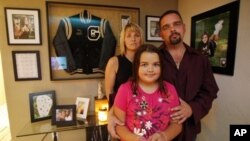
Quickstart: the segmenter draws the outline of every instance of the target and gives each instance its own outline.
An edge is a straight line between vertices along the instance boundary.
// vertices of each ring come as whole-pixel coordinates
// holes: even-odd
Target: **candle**
[[[107,108],[100,108],[98,112],[98,120],[101,121],[107,121]]]
[[[109,107],[108,104],[108,99],[107,101],[106,96],[102,99],[98,99],[97,95],[95,98],[95,105],[94,103],[95,107],[95,114],[98,115],[99,109],[103,109],[106,108],[107,110],[107,112]]]

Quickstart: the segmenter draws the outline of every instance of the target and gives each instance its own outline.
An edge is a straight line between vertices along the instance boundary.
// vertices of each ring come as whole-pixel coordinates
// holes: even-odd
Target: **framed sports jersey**
[[[140,9],[131,7],[121,7],[101,5],[97,5],[78,3],[50,2],[48,0],[46,3],[47,12],[49,52],[50,68],[51,80],[65,80],[80,79],[103,78],[106,65],[109,59],[117,53],[119,53],[118,42],[120,33],[125,23],[132,22],[139,24],[139,15]]]

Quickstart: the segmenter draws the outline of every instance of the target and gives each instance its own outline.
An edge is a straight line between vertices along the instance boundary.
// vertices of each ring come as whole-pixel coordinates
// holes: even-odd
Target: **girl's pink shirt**
[[[171,108],[176,106],[180,104],[178,95],[174,86],[168,82],[164,82],[164,85],[168,92],[168,96],[160,93],[159,89],[150,94],[145,92],[139,87],[138,90],[138,94],[134,95],[132,92],[131,81],[128,81],[120,86],[117,93],[115,100],[114,105],[126,113],[125,125],[127,126],[129,130],[135,134],[142,136],[146,138],[157,132],[165,130],[168,126],[170,121]]]

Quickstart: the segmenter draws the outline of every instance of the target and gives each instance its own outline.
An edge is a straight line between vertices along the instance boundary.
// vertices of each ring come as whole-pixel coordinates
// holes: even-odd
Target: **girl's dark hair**
[[[204,32],[201,36],[201,40],[202,40],[204,35],[206,35],[208,39],[208,41],[204,44],[208,44],[210,39],[209,40],[209,36],[208,32]]]
[[[137,50],[134,57],[133,68],[132,79],[131,77],[132,85],[132,90],[133,94],[137,95],[137,91],[139,79],[138,72],[140,64],[141,58],[142,53],[147,52],[151,53],[155,53],[159,56],[160,66],[161,72],[158,80],[157,80],[159,84],[159,89],[161,93],[166,94],[167,94],[167,90],[164,86],[163,75],[163,59],[162,54],[161,54],[159,49],[153,45],[149,44],[142,44]]]

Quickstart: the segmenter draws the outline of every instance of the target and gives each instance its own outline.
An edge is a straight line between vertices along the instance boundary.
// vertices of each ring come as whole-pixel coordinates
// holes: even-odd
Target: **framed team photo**
[[[118,45],[119,37],[122,27],[126,25],[129,22],[133,22],[139,24],[139,8],[98,5],[78,3],[72,3],[58,2],[46,1],[48,35],[49,49],[50,71],[51,80],[66,80],[102,78],[104,77],[104,70],[109,59],[117,53],[119,53],[119,49]]]
[[[238,21],[239,13],[239,1],[234,2],[230,3],[214,9],[205,12],[192,17],[191,22],[192,27],[191,32],[191,47],[193,47],[199,51],[203,54],[207,56],[212,66],[213,72],[216,73],[228,75],[234,75],[234,67],[235,57],[237,38]]]
[[[14,8],[10,8],[6,7],[5,10],[6,27],[7,31],[8,44],[11,45],[38,45],[42,44],[41,35],[40,16],[40,10],[38,9],[32,9]]]

